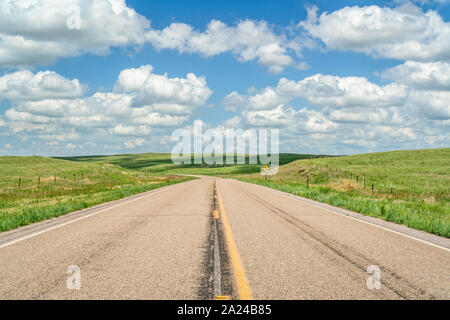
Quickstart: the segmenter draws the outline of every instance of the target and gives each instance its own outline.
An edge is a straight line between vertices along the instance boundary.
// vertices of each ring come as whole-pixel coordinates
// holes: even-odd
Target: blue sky
[[[450,118],[450,3],[446,1],[192,1],[83,0],[63,1],[21,0],[4,2],[0,8],[0,77],[0,155],[68,155],[171,151],[170,134],[177,128],[190,128],[194,120],[202,120],[205,126],[219,130],[275,127],[280,129],[280,152],[345,154],[401,149],[448,147]]]

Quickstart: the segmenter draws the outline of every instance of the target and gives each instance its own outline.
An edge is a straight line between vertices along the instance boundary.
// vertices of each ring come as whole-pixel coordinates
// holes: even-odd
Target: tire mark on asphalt
[[[295,217],[283,210],[274,206],[256,195],[242,188],[240,190],[269,210],[290,224],[303,233],[298,235],[303,239],[307,241],[312,239],[315,243],[314,247],[318,249],[323,254],[330,255],[331,252],[334,257],[334,261],[337,255],[337,257],[355,267],[366,275],[366,268],[370,265],[378,265],[382,271],[383,277],[382,284],[401,299],[435,299],[433,295],[428,295],[424,289],[420,288],[403,278],[395,272],[349,247],[334,240],[330,239],[327,235]],[[376,289],[375,294],[384,294]],[[305,233],[310,239],[304,238]],[[323,250],[324,247],[329,250]]]

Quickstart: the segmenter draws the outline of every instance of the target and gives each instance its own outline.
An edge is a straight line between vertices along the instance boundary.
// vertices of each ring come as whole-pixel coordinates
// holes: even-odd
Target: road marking
[[[216,298],[216,300],[231,300],[231,297],[227,295],[217,295]]]
[[[338,214],[342,216],[376,227],[417,241],[437,248],[441,249],[450,253],[450,249],[446,247],[415,237],[389,228],[385,227],[379,225],[362,219],[357,217],[353,217],[347,214],[334,210],[325,207],[320,205],[315,204],[308,201],[315,201],[310,199],[303,199],[299,196],[291,194],[285,193],[281,191],[267,187],[249,183],[250,184],[260,188],[264,190],[273,192],[281,195],[301,202],[333,213]]]
[[[213,246],[213,284],[212,282],[213,288],[213,298],[215,297],[222,296],[222,276],[220,256],[219,234],[218,227],[218,212],[216,209],[217,205],[216,194],[216,186],[214,181],[213,186],[213,216],[214,220],[213,221],[213,231],[214,235]]]
[[[152,190],[153,192],[143,196],[131,199],[128,201],[121,202],[120,204],[114,206],[108,207],[90,214],[85,215],[81,217],[65,222],[49,228],[32,233],[20,238],[11,241],[0,245],[0,249],[15,244],[24,240],[29,239],[42,234],[59,228],[68,225],[85,219],[106,211],[137,201],[160,192],[168,189],[169,185],[168,187],[164,187],[157,189]],[[123,200],[122,198],[118,200]],[[178,185],[176,184],[171,186]]]
[[[217,197],[222,220],[221,218],[224,229],[225,238],[228,248],[233,269],[235,276],[236,283],[239,299],[244,300],[251,300],[253,299],[251,291],[237,248],[231,229],[225,209],[222,201],[222,197],[219,189],[217,183],[216,185]]]

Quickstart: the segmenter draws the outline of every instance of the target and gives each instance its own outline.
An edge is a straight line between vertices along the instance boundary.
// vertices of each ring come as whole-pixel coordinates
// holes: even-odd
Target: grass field
[[[64,160],[38,157],[0,157],[0,232],[10,230],[14,228],[50,218],[135,194],[190,179],[181,177],[169,176],[156,176],[142,171],[125,169],[114,164],[90,162],[76,162]],[[19,178],[21,181],[19,190]]]
[[[296,161],[281,167],[279,173],[266,179],[256,174],[239,175],[239,179],[273,188],[368,215],[408,226],[446,237],[450,237],[450,149],[434,149],[430,150],[398,151]],[[310,188],[306,186],[307,175],[310,175]]]
[[[337,157],[331,157],[295,154],[280,154],[280,170],[277,175],[264,178],[259,173],[262,164],[221,165],[217,166],[204,165],[173,165],[169,154],[158,153],[60,158],[24,157],[0,157],[0,231],[10,230],[16,227],[152,189],[190,179],[172,175],[177,174],[201,174],[237,178],[351,210],[450,238],[450,160],[450,148],[429,150],[397,151]],[[306,186],[306,176],[310,175],[310,187]],[[19,191],[18,179],[22,179]]]
[[[63,159],[77,162],[92,163],[108,163],[132,170],[139,170],[147,173],[156,175],[165,174],[192,174],[215,175],[238,174],[255,173],[260,172],[261,164],[249,164],[249,156],[245,157],[245,164],[221,165],[210,165],[204,164],[198,165],[194,164],[174,165],[170,154],[152,153],[144,154],[129,154],[106,156],[70,157],[58,159]],[[317,158],[317,155],[301,154],[295,154],[283,153],[279,155],[280,165],[286,164],[299,159]],[[224,162],[225,164],[225,155]]]
[[[176,173],[203,174],[218,174],[259,172],[260,165],[213,166],[205,165],[190,165],[176,166],[172,163],[170,154],[160,154],[151,153],[145,154],[59,158],[27,157],[0,157],[0,232],[10,230],[20,226],[47,219],[110,201],[175,183],[193,179],[172,175]],[[280,159],[284,163],[311,156],[307,155],[283,154]]]

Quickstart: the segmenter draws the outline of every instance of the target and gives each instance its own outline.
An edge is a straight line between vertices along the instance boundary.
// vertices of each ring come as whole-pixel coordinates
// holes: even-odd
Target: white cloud
[[[44,141],[56,142],[73,141],[80,140],[81,136],[77,133],[72,130],[72,132],[68,132],[59,134],[47,134],[39,135],[39,139],[43,140]]]
[[[242,121],[241,117],[237,116],[235,116],[231,118],[224,121],[222,125],[225,127],[232,128],[240,128],[242,125]]]
[[[133,149],[139,146],[143,146],[143,145],[145,142],[145,140],[141,138],[136,138],[136,139],[124,142],[124,147],[128,149]]]
[[[267,67],[270,72],[278,73],[288,66],[301,69],[308,68],[305,62],[298,63],[292,58],[292,54],[300,55],[302,44],[289,39],[283,34],[277,34],[266,21],[241,20],[234,26],[230,26],[218,20],[211,20],[204,31],[195,30],[192,26],[182,23],[173,23],[161,30],[152,29],[149,20],[128,6],[124,0],[3,0],[0,5],[0,67],[12,67],[51,63],[62,57],[78,56],[87,53],[100,55],[109,53],[111,47],[135,47],[150,43],[157,49],[173,49],[183,53],[197,53],[207,57],[229,52],[235,55],[239,61],[245,62],[255,60],[261,65]]]
[[[83,146],[79,145],[71,144],[73,143],[69,143],[67,144],[66,144],[65,148],[68,149],[74,150],[77,149],[83,149]]]
[[[285,79],[281,79],[277,87],[279,94],[285,96],[303,97],[317,106],[334,108],[339,107],[382,107],[393,106],[402,104],[407,95],[405,88],[394,83],[383,86],[379,86],[370,82],[365,77],[342,77],[317,74],[297,82]]]
[[[6,74],[0,77],[0,99],[19,100],[39,100],[48,99],[69,98],[73,98],[82,96],[86,88],[76,79],[71,80],[63,77],[52,71],[42,71],[35,74],[27,70],[24,70]]]
[[[338,124],[330,120],[323,113],[304,108],[296,110],[288,106],[281,105],[272,110],[254,111],[244,112],[244,117],[248,125],[253,126],[279,127],[283,135],[289,135],[323,133],[332,133],[338,128]]]
[[[411,88],[429,90],[450,90],[450,64],[446,62],[442,62],[424,63],[412,61],[406,61],[405,63],[391,68],[384,71],[381,75],[385,78],[392,79],[398,83],[406,85]]]
[[[280,73],[284,68],[289,66],[301,68],[305,68],[305,64],[297,64],[291,57],[288,51],[295,49],[290,43],[285,36],[275,34],[269,25],[264,21],[257,21],[247,20],[241,21],[235,26],[229,26],[218,20],[211,20],[204,32],[194,30],[192,26],[182,23],[173,23],[167,27],[161,30],[151,30],[147,35],[149,40],[156,49],[175,49],[182,53],[199,53],[205,56],[212,56],[226,52],[231,52],[237,56],[238,60],[243,62],[255,60],[261,65],[268,67],[270,72],[275,73]]]
[[[17,111],[16,109],[13,108],[9,109],[5,112],[6,119],[17,122],[27,122],[31,124],[45,124],[50,122],[50,118],[43,116],[35,115],[30,113]]]
[[[317,17],[317,9],[308,10],[308,20],[300,22],[299,26],[309,32],[313,37],[321,39],[329,49],[348,50],[366,53],[375,57],[393,58],[403,60],[428,61],[428,62],[446,60],[450,59],[450,23],[445,22],[437,12],[432,10],[425,12],[411,3],[395,8],[381,7],[375,5],[362,7],[346,7],[330,13],[325,12]]]
[[[245,119],[247,123],[251,126],[260,126],[273,127],[286,126],[290,124],[295,116],[295,111],[291,108],[287,107],[283,105],[280,105],[270,110],[250,110],[243,113]]]
[[[334,110],[330,112],[329,116],[331,120],[338,122],[351,123],[363,123],[367,122],[374,123],[379,123],[388,120],[388,112],[384,109],[373,110],[369,111],[362,109],[358,110],[350,109],[337,109],[339,110]]]
[[[230,110],[236,110],[240,107],[245,109],[262,110],[272,109],[280,104],[285,104],[296,98],[305,98],[311,103],[322,108],[375,108],[396,106],[403,105],[407,97],[407,89],[395,83],[393,83],[383,86],[379,86],[370,82],[364,77],[342,77],[327,75],[317,74],[298,81],[289,80],[285,78],[281,78],[276,87],[268,87],[253,95],[243,95],[233,92],[225,97],[224,102],[225,106]]]
[[[152,66],[146,65],[139,68],[126,69],[121,72],[114,91],[128,94],[134,97],[134,104],[142,106],[145,105],[156,111],[163,111],[168,113],[183,114],[189,114],[193,108],[204,104],[213,92],[208,87],[204,77],[198,77],[192,73],[188,73],[185,78],[168,78],[167,74],[162,75],[154,74]]]
[[[188,120],[189,116],[178,116],[166,114],[163,114],[156,112],[147,111],[144,116],[135,117],[132,122],[138,124],[143,124],[151,126],[160,127],[175,127],[181,125]]]
[[[190,73],[184,78],[169,78],[167,74],[162,75],[154,74],[152,66],[144,66],[140,68],[123,70],[117,82],[115,92],[98,92],[88,96],[83,96],[83,87],[78,80],[69,80],[53,72],[48,71],[35,73],[24,71],[7,74],[0,78],[0,97],[9,101],[10,105],[0,123],[4,127],[12,129],[15,135],[34,141],[38,139],[47,143],[49,147],[67,148],[71,149],[84,147],[84,145],[77,146],[72,142],[78,140],[89,141],[93,139],[102,146],[107,145],[101,141],[110,141],[126,148],[142,147],[144,142],[141,137],[148,137],[155,131],[156,135],[175,126],[179,126],[186,122],[195,109],[205,104],[212,92],[208,87],[205,78]],[[134,137],[134,139],[123,141],[126,137]]]
[[[224,100],[225,108],[240,114],[226,121],[224,125],[246,128],[266,126],[280,128],[280,134],[283,150],[295,152],[332,153],[338,154],[353,153],[361,151],[379,151],[388,149],[407,148],[445,147],[445,139],[450,119],[450,92],[442,90],[416,90],[394,82],[386,85],[377,85],[362,77],[343,77],[317,74],[297,81],[282,78],[275,87],[267,87],[261,90],[251,88],[248,94],[230,93]],[[311,105],[306,108],[301,105],[305,103],[297,98],[305,99]]]
[[[289,106],[284,105],[280,105],[270,110],[247,110],[242,113],[242,120],[235,117],[230,119],[223,124],[226,126],[236,127],[245,125],[247,127],[277,127],[285,133],[294,133],[298,134],[309,133],[329,133],[335,131],[338,127],[337,123],[330,120],[322,113],[304,108],[296,110]],[[241,123],[243,119],[245,123]]]
[[[68,1],[50,0],[7,0],[1,2],[0,9],[0,67],[40,64],[50,63],[59,57],[79,55],[88,52],[96,54],[103,54],[108,52],[111,46],[118,46],[139,45],[145,43],[145,34],[150,26],[149,21],[127,6],[124,0],[72,0]],[[71,26],[69,21],[79,20],[79,29],[77,24]]]
[[[110,129],[110,133],[121,136],[141,136],[150,134],[150,129],[149,127],[144,125],[140,126],[125,126],[121,124],[117,124],[114,128]]]
[[[417,91],[415,90],[410,93],[410,96],[407,103],[416,108],[429,119],[441,120],[450,119],[450,91]]]

